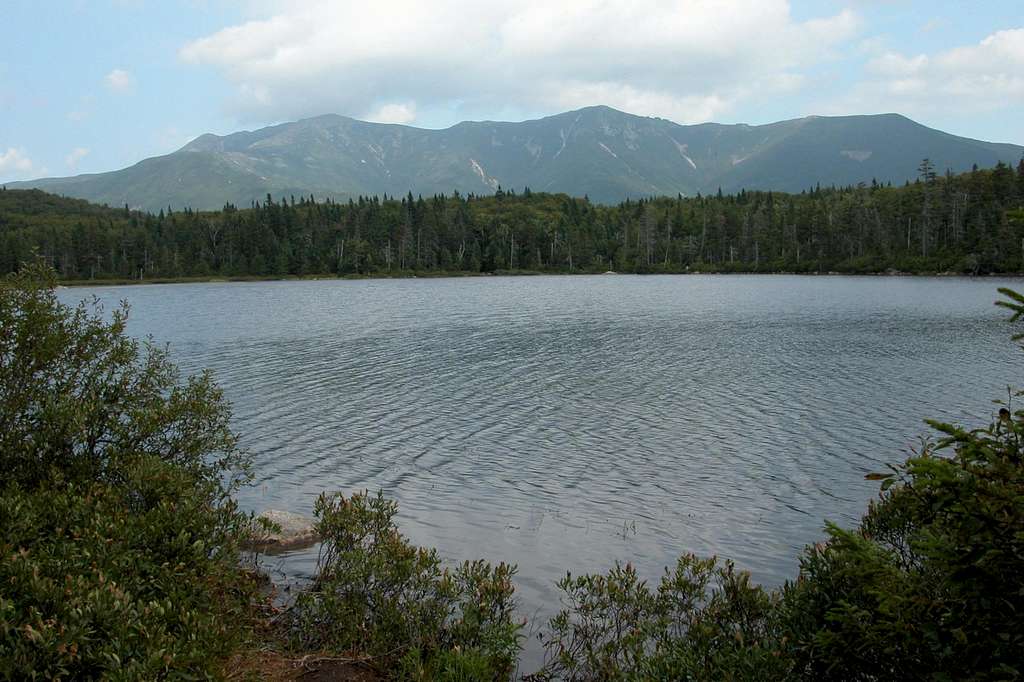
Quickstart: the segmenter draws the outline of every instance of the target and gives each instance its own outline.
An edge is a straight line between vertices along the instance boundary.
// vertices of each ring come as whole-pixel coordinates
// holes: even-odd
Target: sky
[[[4,0],[0,13],[0,182],[114,170],[151,156],[169,153],[205,132],[224,134],[327,113],[440,129],[464,120],[524,120],[597,104],[686,124],[705,122],[760,124],[804,116],[897,112],[947,132],[986,140],[1024,144],[1024,2],[1020,0],[793,0],[520,0],[513,2],[450,0],[302,0]]]

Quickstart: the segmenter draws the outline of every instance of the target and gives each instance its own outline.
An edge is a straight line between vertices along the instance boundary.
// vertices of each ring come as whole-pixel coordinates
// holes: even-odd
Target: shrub
[[[515,622],[512,578],[516,568],[503,564],[494,567],[482,561],[466,562],[452,570],[444,567],[436,551],[415,547],[399,533],[393,519],[398,506],[382,497],[361,493],[348,498],[338,494],[321,496],[316,503],[317,529],[323,539],[317,575],[311,588],[299,595],[288,621],[288,638],[295,649],[361,654],[370,657],[378,668],[406,678],[480,679],[479,672],[486,671],[485,679],[507,678],[514,669],[522,625]]]
[[[165,352],[125,337],[126,306],[114,312],[108,323],[96,303],[71,309],[55,300],[52,271],[33,264],[0,285],[0,466],[6,475],[0,491],[0,679],[122,679],[197,678],[217,676],[218,661],[245,635],[255,588],[238,566],[237,542],[246,528],[246,517],[238,513],[229,493],[240,479],[232,475],[246,461],[228,427],[229,408],[208,375],[181,383]]]
[[[999,679],[1020,677],[1024,670],[1024,604],[1024,521],[1023,412],[972,432],[941,423],[932,423],[944,436],[883,478],[888,487],[869,509],[856,532],[830,526],[828,541],[804,554],[800,581],[786,588],[787,624],[794,636],[801,667],[816,676],[842,674],[865,677],[959,679]]]
[[[777,597],[750,583],[748,574],[736,571],[731,563],[685,555],[679,559],[674,570],[667,570],[655,592],[650,589],[631,565],[617,565],[606,575],[567,576],[559,584],[567,606],[549,622],[550,631],[541,637],[546,651],[544,667],[531,678],[538,680],[752,679],[780,678],[786,671],[787,661],[780,657],[781,638],[775,614]]]
[[[141,461],[124,473],[125,488],[96,483],[65,483],[58,478],[31,493],[9,485],[0,496],[0,679],[158,679],[175,673],[203,677],[215,676],[218,659],[231,651],[245,632],[238,626],[251,619],[248,610],[253,587],[240,573],[230,548],[234,531],[219,514],[211,510],[188,476],[160,460]],[[126,489],[142,494],[125,496]]]
[[[222,482],[222,476],[244,474],[246,461],[229,426],[230,407],[208,373],[182,382],[176,367],[169,361],[166,350],[130,338],[125,333],[128,311],[126,303],[112,312],[108,323],[97,300],[71,309],[56,300],[54,272],[38,263],[29,265],[0,285],[0,424],[0,466],[8,480],[29,489],[44,484],[56,470],[71,481],[117,481],[133,459],[151,456],[188,471],[197,480]],[[219,498],[226,497],[236,479],[211,490]]]

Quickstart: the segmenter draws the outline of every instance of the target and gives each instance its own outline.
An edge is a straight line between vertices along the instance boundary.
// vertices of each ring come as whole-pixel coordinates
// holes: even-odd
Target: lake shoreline
[[[660,275],[779,275],[818,277],[840,276],[857,277],[905,277],[1024,278],[1024,272],[998,272],[975,274],[947,271],[924,271],[918,272],[893,270],[874,272],[819,271],[811,272],[787,271],[769,271],[689,270],[668,272],[564,271],[499,270],[490,272],[454,271],[408,271],[400,273],[337,274],[281,275],[204,276],[198,277],[115,278],[59,280],[59,286],[72,287],[217,283],[238,283],[292,281],[429,279],[445,279],[491,277],[575,276],[612,275],[655,276]]]

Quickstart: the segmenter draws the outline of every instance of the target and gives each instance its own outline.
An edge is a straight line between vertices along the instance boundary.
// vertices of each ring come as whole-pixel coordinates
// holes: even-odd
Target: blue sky
[[[597,103],[689,124],[704,121],[761,123],[813,114],[903,113],[927,125],[970,137],[1024,144],[1024,8],[1019,0],[977,2],[720,0],[591,0],[492,2],[381,0],[371,4],[341,1],[116,0],[7,0],[0,14],[0,181],[113,170],[153,155],[169,153],[203,132],[226,133],[329,112],[387,122],[442,128],[464,119],[519,120]]]

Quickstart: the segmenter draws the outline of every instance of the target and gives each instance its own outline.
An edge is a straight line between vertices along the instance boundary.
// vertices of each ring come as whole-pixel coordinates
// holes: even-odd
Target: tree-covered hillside
[[[894,188],[876,183],[844,188],[814,188],[798,194],[763,192],[638,200],[607,207],[564,195],[499,190],[492,196],[372,197],[340,203],[307,197],[270,197],[243,210],[227,204],[221,211],[161,211],[156,214],[102,207],[33,190],[0,190],[0,272],[10,272],[37,252],[65,279],[273,276],[329,274],[400,274],[410,272],[491,272],[499,270],[661,272],[703,271],[802,272],[952,271],[972,273],[1024,271],[1024,160],[1014,169],[1005,165],[958,175],[937,175],[931,162],[924,161],[917,182]]]

